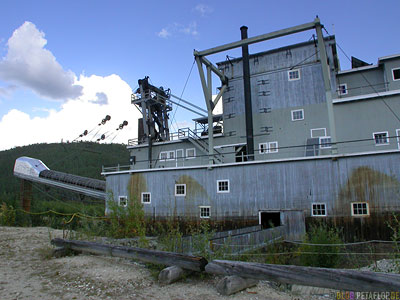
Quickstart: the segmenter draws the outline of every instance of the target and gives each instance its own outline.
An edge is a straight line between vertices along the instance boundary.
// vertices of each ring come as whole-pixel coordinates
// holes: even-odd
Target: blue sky
[[[171,88],[173,94],[180,96],[193,63],[193,49],[202,50],[241,39],[239,27],[243,25],[249,26],[249,37],[312,21],[317,14],[330,34],[335,34],[337,42],[347,55],[356,57],[371,63],[376,63],[379,57],[400,53],[400,40],[398,36],[399,0],[371,1],[224,1],[74,1],[34,1],[2,0],[0,14],[0,150],[37,142],[58,142],[62,140],[72,140],[86,129],[91,130],[107,113],[112,116],[111,124],[100,128],[100,133],[108,132],[110,139],[116,135],[115,129],[125,118],[130,124],[113,141],[124,142],[136,136],[137,111],[130,103],[130,92],[137,87],[137,80],[147,75],[154,85]],[[314,32],[308,32],[250,46],[251,53],[308,40]],[[194,67],[182,98],[204,107],[198,71]],[[179,109],[176,115],[176,122],[184,123],[196,116]],[[240,56],[240,49],[208,57],[213,62],[224,60],[226,55]],[[342,69],[348,69],[350,64],[339,49]]]

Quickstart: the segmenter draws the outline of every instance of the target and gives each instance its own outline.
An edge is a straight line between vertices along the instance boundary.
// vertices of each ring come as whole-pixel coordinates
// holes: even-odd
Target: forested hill
[[[39,159],[51,169],[62,172],[98,179],[105,179],[100,175],[102,166],[111,166],[119,164],[124,165],[129,165],[129,153],[125,145],[117,144],[101,144],[90,142],[80,142],[76,143],[36,144],[22,147],[18,147],[4,151],[0,151],[0,201],[2,197],[8,198],[13,197],[19,193],[19,183],[17,178],[13,176],[13,168],[16,159],[22,156],[26,156]]]

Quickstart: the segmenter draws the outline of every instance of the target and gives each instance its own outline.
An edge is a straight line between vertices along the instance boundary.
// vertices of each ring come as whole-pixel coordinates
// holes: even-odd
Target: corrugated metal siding
[[[144,204],[145,213],[151,216],[172,216],[199,219],[200,210],[198,206],[211,206],[211,215],[210,219],[216,221],[246,219],[258,220],[258,211],[263,210],[297,209],[306,211],[306,216],[310,215],[311,202],[322,202],[327,204],[328,216],[351,216],[350,202],[367,201],[370,205],[370,212],[385,210],[400,210],[399,198],[400,190],[399,181],[400,173],[398,161],[399,153],[383,154],[341,158],[335,161],[324,159],[256,164],[250,165],[218,167],[211,170],[203,169],[171,170],[139,173],[143,178],[140,188],[140,192],[151,192],[151,204]],[[129,195],[128,185],[135,175],[107,175],[107,190],[112,190],[116,201],[119,195]],[[230,193],[217,193],[217,180],[230,179]],[[176,183],[186,183],[186,197],[174,196],[174,188]],[[135,192],[136,197],[141,194]]]

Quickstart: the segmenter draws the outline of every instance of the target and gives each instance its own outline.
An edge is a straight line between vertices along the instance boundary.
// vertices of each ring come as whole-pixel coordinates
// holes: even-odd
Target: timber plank
[[[343,269],[335,269],[282,265],[278,265],[219,260],[215,260],[207,264],[206,268],[206,272],[214,274],[225,275],[236,275],[242,277],[279,282],[280,283],[295,284],[341,290],[366,292],[391,291],[400,291],[400,275]]]
[[[139,260],[145,262],[170,266],[177,266],[183,269],[195,271],[199,272],[204,271],[207,263],[206,258],[169,252],[145,249],[134,247],[120,246],[110,245],[92,242],[60,239],[59,237],[51,240],[52,244],[58,247],[62,247],[73,250],[78,251],[101,255],[106,255]]]

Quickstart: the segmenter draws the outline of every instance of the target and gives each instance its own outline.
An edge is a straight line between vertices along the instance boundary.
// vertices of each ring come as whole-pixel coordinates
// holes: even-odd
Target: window
[[[177,159],[182,158],[183,158],[184,154],[184,153],[183,149],[177,149],[176,152],[176,157]]]
[[[326,208],[326,204],[324,203],[312,203],[311,215],[314,216],[325,216],[327,215]]]
[[[368,204],[367,202],[353,202],[352,204],[351,202],[352,212],[352,216],[362,216],[369,215],[369,211]]]
[[[298,69],[294,70],[289,70],[288,73],[288,80],[290,81],[299,80],[300,78],[300,70]]]
[[[400,129],[396,129],[396,133],[398,146],[398,149],[400,149]]]
[[[196,155],[195,148],[189,148],[191,149],[186,149],[186,158],[189,159],[195,158]]]
[[[331,137],[329,136],[327,137],[320,137],[319,140],[320,148],[322,149],[331,148],[332,146],[331,141]]]
[[[278,142],[276,141],[272,142],[269,142],[269,153],[277,153],[278,151]]]
[[[175,151],[168,151],[168,159],[170,160],[174,160],[175,158]]]
[[[393,80],[396,81],[396,80],[400,80],[400,68],[395,68],[397,69],[392,69]]]
[[[200,206],[200,218],[210,218],[210,208],[212,207],[208,206]]]
[[[341,95],[346,95],[348,94],[347,85],[348,84],[339,84],[338,90],[338,94]]]
[[[127,207],[128,201],[128,200],[127,196],[119,196],[118,203],[119,206],[123,207]]]
[[[186,196],[186,184],[175,184],[175,196]]]
[[[144,204],[150,204],[151,202],[151,193],[147,192],[142,192],[141,195],[141,202]]]
[[[311,129],[311,138],[325,137],[327,136],[326,133],[326,128],[314,128],[316,129]]]
[[[217,180],[217,193],[229,193],[230,191],[229,180]]]
[[[259,146],[259,153],[262,154],[268,153],[268,143],[260,143]]]
[[[389,144],[389,136],[387,131],[385,132],[379,132],[373,133],[373,136],[375,143],[376,146],[385,145]]]
[[[293,110],[291,111],[292,121],[304,120],[304,110],[302,109],[298,109],[300,110]]]
[[[272,142],[266,143],[260,143],[259,146],[259,152],[260,154],[273,153],[277,153],[279,148],[278,147],[278,142],[276,141]]]
[[[162,160],[166,160],[168,157],[168,152],[164,151],[165,152],[160,152],[160,154],[159,159]]]

